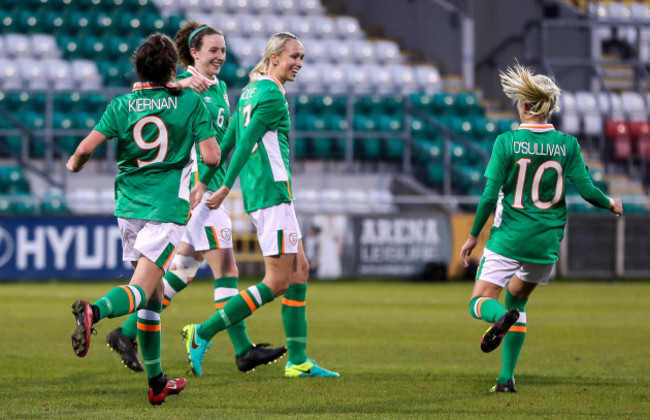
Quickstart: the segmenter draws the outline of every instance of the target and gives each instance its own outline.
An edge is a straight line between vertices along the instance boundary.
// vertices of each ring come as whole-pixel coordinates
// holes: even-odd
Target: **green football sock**
[[[230,298],[238,294],[238,277],[222,277],[214,280],[214,298],[215,308],[218,310],[224,307]],[[241,356],[253,347],[253,345],[247,333],[245,321],[243,320],[228,326],[227,331],[237,356]]]
[[[274,297],[272,291],[261,282],[256,285],[252,286],[229,299],[225,306],[217,311],[212,317],[200,325],[197,329],[197,334],[204,340],[209,341],[219,332],[251,315],[256,310],[263,305],[272,301]]]
[[[162,310],[162,302],[148,302],[144,309],[138,311],[137,318],[138,339],[140,343],[142,356],[147,374],[148,378],[154,378],[162,373],[161,360],[161,323],[160,314]]]
[[[306,295],[307,289],[307,283],[303,284],[291,284],[287,292],[283,295],[282,304],[282,319],[287,342],[288,354],[289,361],[294,364],[301,364],[307,361],[306,347],[307,343]]]
[[[506,313],[507,310],[495,299],[484,297],[476,297],[470,301],[470,305],[469,306],[471,315],[475,318],[484,320],[488,322],[493,323]]]
[[[168,271],[163,278],[164,286],[164,295],[162,305],[163,310],[170,305],[172,300],[176,294],[189,285],[185,283],[172,272]],[[137,313],[133,312],[121,326],[121,331],[124,336],[131,338],[135,338],[137,335]]]
[[[113,288],[104,296],[93,304],[99,308],[100,315],[99,319],[107,318],[113,318],[132,313],[143,307],[146,302],[146,296],[142,288],[136,285],[126,285]]]
[[[525,340],[527,327],[526,326],[526,319],[525,306],[528,299],[521,299],[514,297],[507,289],[505,301],[507,309],[514,308],[518,309],[520,314],[518,320],[510,329],[503,340],[502,357],[502,370],[497,380],[500,384],[504,384],[509,380],[514,378],[514,373],[523,344]]]
[[[189,285],[183,281],[171,270],[166,272],[163,278],[164,286],[163,309],[170,305],[172,300],[177,294]]]

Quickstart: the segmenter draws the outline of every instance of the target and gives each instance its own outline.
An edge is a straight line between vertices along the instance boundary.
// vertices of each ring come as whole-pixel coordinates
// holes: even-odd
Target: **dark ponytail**
[[[171,95],[178,96],[182,91],[182,87],[178,86],[168,86],[173,80],[175,76],[179,57],[173,42],[168,36],[159,33],[155,33],[147,38],[136,51],[132,60],[134,65],[136,74],[141,82],[150,82],[157,85],[162,85]]]

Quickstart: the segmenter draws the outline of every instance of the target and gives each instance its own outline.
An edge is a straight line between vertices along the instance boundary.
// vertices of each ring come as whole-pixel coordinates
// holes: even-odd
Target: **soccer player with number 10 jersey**
[[[480,200],[471,232],[460,253],[461,262],[467,267],[467,258],[477,244],[477,237],[496,206],[494,222],[478,270],[470,304],[470,313],[474,317],[493,324],[482,337],[481,348],[486,353],[495,350],[503,341],[502,368],[492,392],[516,392],[514,372],[527,331],[526,302],[537,284],[547,285],[557,259],[566,221],[565,183],[568,179],[586,201],[620,216],[623,211],[622,201],[608,197],[591,182],[577,139],[570,135],[555,130],[547,120],[557,108],[560,90],[549,76],[534,73],[530,69],[517,64],[500,74],[503,91],[516,104],[521,123],[518,129],[497,136],[486,172],[487,184]],[[502,288],[506,288],[505,306],[498,301]]]

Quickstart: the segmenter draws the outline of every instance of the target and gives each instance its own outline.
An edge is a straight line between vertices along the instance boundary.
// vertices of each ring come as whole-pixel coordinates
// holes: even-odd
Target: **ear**
[[[277,66],[279,63],[279,59],[278,55],[275,54],[271,54],[269,58],[269,61],[271,65]]]

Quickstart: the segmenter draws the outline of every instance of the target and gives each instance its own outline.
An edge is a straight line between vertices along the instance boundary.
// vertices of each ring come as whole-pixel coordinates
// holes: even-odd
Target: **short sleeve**
[[[485,172],[485,177],[494,181],[500,185],[505,182],[507,175],[507,170],[508,158],[506,150],[506,143],[504,135],[497,136],[490,159]]]
[[[115,114],[116,100],[112,100],[109,104],[106,110],[94,128],[94,130],[100,132],[105,135],[107,139],[110,139],[118,136],[118,129],[117,120]]]
[[[210,113],[205,105],[198,95],[196,95],[197,100],[194,111],[192,114],[192,129],[195,141],[199,142],[216,135],[212,125]]]

